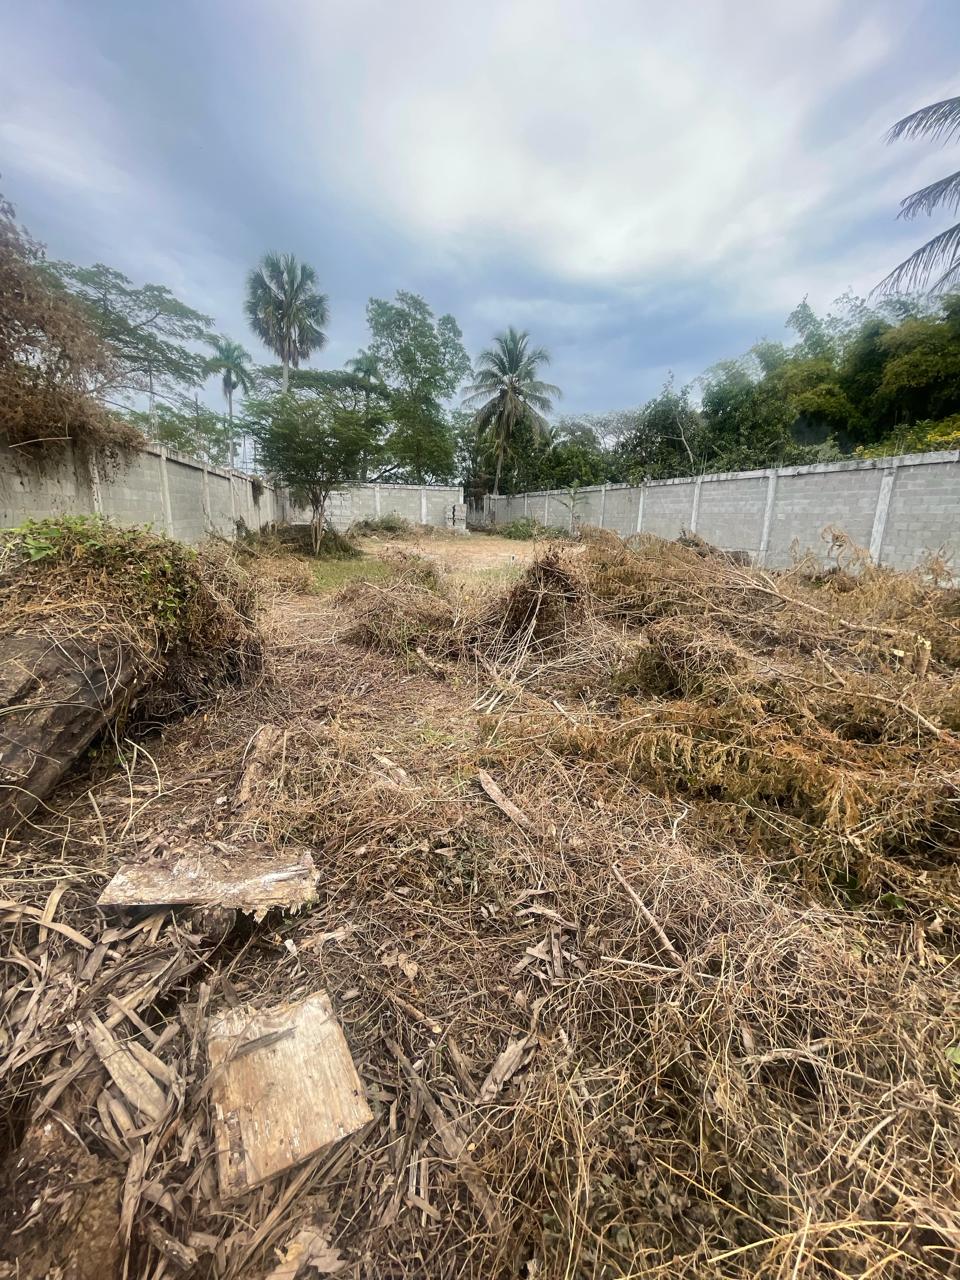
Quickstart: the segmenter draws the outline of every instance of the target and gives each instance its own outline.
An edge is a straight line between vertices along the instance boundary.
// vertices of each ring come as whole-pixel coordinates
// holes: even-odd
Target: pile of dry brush
[[[525,816],[483,860],[489,899],[505,903],[526,883],[549,934],[529,955],[550,981],[521,990],[519,1004],[535,1008],[537,1056],[515,1098],[481,1117],[483,1166],[541,1274],[578,1276],[909,1277],[960,1273],[957,924],[960,815],[960,593],[913,575],[870,569],[821,573],[808,563],[773,576],[699,547],[595,535],[580,549],[547,552],[502,596],[469,597],[405,574],[394,584],[356,584],[348,592],[354,638],[456,679],[465,664],[479,677],[484,744],[478,757]],[[471,945],[461,930],[443,989],[427,1007],[448,1008],[470,989],[488,993],[516,981],[516,952],[497,953],[491,923]],[[489,1006],[478,1015],[470,1049],[485,1061],[493,1046],[478,1047]]]
[[[4,729],[0,745],[0,832],[28,816],[107,724],[118,728],[135,712],[140,723],[161,720],[191,709],[219,688],[245,680],[259,670],[263,655],[255,620],[258,607],[257,587],[225,548],[213,543],[199,552],[141,529],[119,529],[98,518],[69,517],[28,523],[0,535],[0,703]]]

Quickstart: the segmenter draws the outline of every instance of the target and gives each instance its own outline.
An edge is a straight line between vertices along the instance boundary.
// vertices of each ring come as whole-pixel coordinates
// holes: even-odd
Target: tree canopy
[[[59,260],[45,265],[50,278],[78,302],[90,327],[110,350],[112,357],[110,371],[97,385],[96,392],[106,401],[126,401],[130,396],[146,395],[153,404],[157,398],[176,406],[185,394],[201,384],[205,375],[205,358],[202,348],[209,340],[213,320],[175,297],[165,286],[154,284],[135,285],[122,272],[98,262],[88,268]]]
[[[927,241],[904,260],[881,283],[879,290],[889,292],[918,288],[929,285],[934,293],[956,286],[960,280],[960,221]],[[952,97],[921,108],[898,121],[889,131],[888,140],[926,138],[946,145],[960,140],[960,97]],[[931,215],[942,207],[955,214],[960,210],[960,170],[937,180],[901,200],[899,218],[912,219],[924,214]]]
[[[246,313],[254,333],[280,361],[283,369],[283,388],[287,388],[290,368],[295,369],[314,352],[322,349],[328,339],[325,330],[330,318],[328,297],[319,290],[317,274],[311,265],[299,262],[294,255],[271,252],[250,272],[247,282]]]
[[[385,476],[396,482],[441,482],[453,478],[455,446],[450,416],[446,406],[470,371],[470,362],[463,345],[461,331],[452,315],[435,316],[426,301],[417,294],[399,291],[394,301],[371,298],[366,309],[370,338],[368,347],[351,363],[356,370],[365,373],[371,385],[381,384],[388,392],[388,434],[384,447],[389,459]]]
[[[335,489],[359,481],[378,445],[376,431],[358,407],[351,390],[319,383],[311,387],[294,386],[273,396],[248,400],[245,407],[245,427],[257,441],[260,458],[265,469],[286,485],[311,509],[314,551],[319,548],[328,499]]]
[[[45,262],[43,247],[18,226],[12,206],[0,196],[0,427],[13,447],[36,449],[69,441],[96,449],[128,449],[143,439],[138,432],[109,413],[102,402],[102,391],[120,376],[120,354],[101,336],[82,302],[65,291]]]
[[[543,381],[538,377],[541,366],[549,364],[551,358],[544,347],[531,347],[529,334],[510,327],[495,337],[491,347],[481,352],[465,402],[476,409],[476,421],[480,438],[487,440],[494,459],[493,494],[498,493],[505,457],[513,452],[521,437],[537,439],[547,426],[544,415],[551,410],[554,398],[560,395],[559,388]]]

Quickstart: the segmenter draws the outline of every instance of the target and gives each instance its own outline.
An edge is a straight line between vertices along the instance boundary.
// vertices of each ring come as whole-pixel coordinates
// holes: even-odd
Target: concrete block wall
[[[106,464],[77,455],[69,447],[38,462],[0,443],[0,527],[14,527],[27,519],[70,514],[100,514],[122,525],[147,525],[187,543],[197,543],[210,533],[233,538],[239,519],[256,531],[278,519],[283,508],[283,495],[266,484],[257,500],[250,476],[210,466],[190,457],[150,445],[123,462]]]
[[[588,487],[575,491],[538,492],[486,499],[489,518],[496,526],[527,515],[549,526],[570,528],[572,506],[575,524],[608,528],[626,537],[642,530],[673,540],[683,532],[694,532],[720,548],[747,552],[754,562],[771,567],[787,567],[798,550],[825,559],[827,543],[822,534],[830,525],[838,528],[870,552],[876,562],[904,569],[916,566],[928,553],[942,551],[960,567],[960,450],[934,453],[652,481],[640,486],[613,485]]]
[[[372,484],[360,484],[331,495],[326,516],[333,527],[342,532],[358,521],[396,515],[414,524],[429,524],[466,532],[466,507],[463,501],[463,487]],[[291,506],[288,517],[292,524],[309,523],[310,509]]]
[[[75,454],[70,448],[48,455],[39,465],[21,452],[0,442],[0,527],[13,527],[31,518],[73,514],[101,514],[123,525],[147,525],[188,543],[196,543],[212,532],[228,538],[235,536],[238,520],[255,532],[275,522],[309,520],[309,513],[294,509],[285,490],[264,483],[257,497],[251,477],[237,471],[207,466],[201,461],[150,445],[123,463],[104,465]],[[361,517],[395,512],[410,520],[465,530],[466,511],[460,487],[364,485],[331,495],[329,518],[342,530]]]

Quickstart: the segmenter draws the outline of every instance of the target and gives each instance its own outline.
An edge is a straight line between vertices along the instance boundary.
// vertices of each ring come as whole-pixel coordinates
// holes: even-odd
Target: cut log
[[[148,674],[149,665],[135,649],[113,633],[61,639],[53,634],[19,633],[0,640],[0,834],[14,829],[46,798],[98,733],[125,708]]]

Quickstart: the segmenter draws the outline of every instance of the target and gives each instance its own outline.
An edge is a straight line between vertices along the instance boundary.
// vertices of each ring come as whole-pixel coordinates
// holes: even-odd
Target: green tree
[[[357,357],[368,376],[372,370],[389,389],[391,429],[386,444],[389,474],[395,479],[406,478],[415,483],[449,479],[454,469],[455,444],[451,422],[444,405],[455,393],[471,369],[458,324],[450,314],[436,318],[424,298],[401,290],[394,301],[371,298],[366,309],[370,336],[369,348]]]
[[[311,526],[314,552],[318,552],[328,498],[335,489],[358,482],[369,459],[377,447],[376,433],[360,412],[334,388],[321,385],[311,389],[293,387],[269,398],[248,399],[245,405],[246,427],[258,443],[260,457],[266,471],[275,476],[304,500],[311,510]]]
[[[280,360],[283,371],[283,391],[288,390],[289,372],[326,344],[325,327],[330,323],[328,297],[318,290],[315,268],[298,261],[294,255],[270,252],[249,274],[247,284],[246,313],[254,333]]]
[[[930,285],[932,292],[940,292],[960,282],[960,221],[930,239],[890,272],[877,288],[882,292],[893,292]],[[947,144],[960,140],[960,97],[953,97],[924,107],[899,120],[889,131],[888,142],[904,138],[927,138]],[[941,207],[955,214],[960,208],[960,171],[956,171],[905,197],[901,202],[899,218],[912,219],[922,214],[931,215]]]
[[[250,366],[250,355],[240,344],[217,334],[209,340],[214,350],[205,365],[207,374],[220,374],[221,386],[228,408],[229,454],[229,463],[231,467],[235,464],[235,448],[233,396],[235,391],[240,390],[245,395],[250,394],[253,386],[253,375]]]
[[[125,414],[126,421],[161,444],[216,466],[224,465],[230,458],[232,434],[222,415],[195,399],[192,403],[184,401],[176,406],[159,401],[152,414],[143,411],[131,410]]]
[[[510,327],[495,337],[493,347],[484,350],[479,357],[473,382],[469,388],[465,403],[476,409],[478,427],[489,442],[495,461],[493,494],[497,496],[505,457],[510,453],[514,438],[521,426],[525,426],[536,436],[546,425],[544,415],[551,410],[554,399],[561,394],[559,388],[538,378],[540,367],[550,363],[549,354],[544,347],[530,348],[529,334]]]
[[[148,421],[153,422],[158,399],[175,405],[203,380],[205,360],[197,345],[208,343],[212,319],[181,302],[165,286],[150,284],[135,286],[124,274],[101,263],[85,268],[63,261],[47,264],[48,276],[79,301],[90,326],[113,353],[112,372],[97,385],[94,391],[104,399],[146,395],[149,409]]]
[[[659,395],[628,416],[626,422],[619,424],[615,454],[617,464],[627,478],[633,481],[674,476],[697,474],[703,470],[706,450],[705,432],[702,417],[691,401],[691,388],[687,386],[677,389],[671,374]]]

